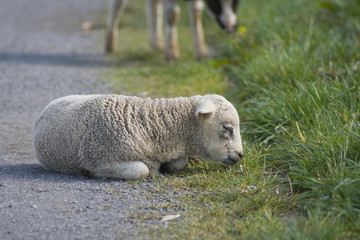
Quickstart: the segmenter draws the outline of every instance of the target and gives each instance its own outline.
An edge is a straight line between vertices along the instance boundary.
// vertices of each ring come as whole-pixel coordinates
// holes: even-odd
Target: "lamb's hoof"
[[[157,43],[152,43],[151,46],[153,50],[158,51],[164,51],[165,47],[163,43],[161,42]]]
[[[171,60],[175,60],[180,58],[180,54],[179,53],[175,53],[173,54],[166,54],[165,59],[171,61]]]
[[[116,48],[113,44],[106,44],[105,47],[105,54],[110,54],[114,52],[115,52]]]
[[[212,56],[212,55],[211,51],[206,48],[207,49],[202,49],[201,51],[197,52],[197,58],[198,60],[205,59],[206,59]]]

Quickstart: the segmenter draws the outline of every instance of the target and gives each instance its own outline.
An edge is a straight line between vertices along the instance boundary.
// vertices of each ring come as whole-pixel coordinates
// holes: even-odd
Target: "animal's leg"
[[[183,157],[181,158],[175,159],[169,162],[165,163],[162,164],[160,168],[160,172],[173,172],[179,170],[185,169],[187,167],[188,163],[188,159],[187,157]]]
[[[159,0],[147,0],[146,5],[147,19],[151,46],[155,49],[163,50],[164,48],[163,35],[162,27],[163,23],[163,5],[161,1]]]
[[[203,28],[202,21],[202,13],[204,6],[204,5],[203,1],[199,0],[194,0],[188,2],[189,15],[191,28],[193,37],[193,45],[195,49],[196,54],[199,59],[208,57],[209,55],[209,51],[205,41]]]
[[[164,4],[165,18],[165,54],[167,59],[176,59],[180,57],[178,42],[177,26],[180,15],[180,8],[177,3],[177,0],[163,0]]]
[[[118,33],[118,27],[120,19],[120,18],[127,3],[127,0],[111,0],[109,3],[108,13],[108,17],[105,44],[105,52],[108,53],[115,51],[117,47]]]
[[[137,161],[133,161],[129,162],[118,162],[106,164],[92,170],[89,170],[90,172],[94,177],[117,178],[125,180],[135,180],[142,179],[146,178],[149,174],[149,169],[143,162]]]

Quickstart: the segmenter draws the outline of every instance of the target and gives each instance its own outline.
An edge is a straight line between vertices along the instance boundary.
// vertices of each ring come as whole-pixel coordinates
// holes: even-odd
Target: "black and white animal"
[[[176,59],[180,57],[177,26],[180,14],[180,8],[178,4],[178,0],[146,0],[147,18],[148,25],[150,36],[150,41],[153,48],[162,50],[165,49],[165,55],[167,59]],[[217,21],[222,28],[228,32],[232,32],[235,26],[237,17],[236,12],[237,7],[240,0],[188,0],[188,5],[190,22],[193,38],[193,43],[197,58],[205,58],[209,56],[209,51],[205,41],[202,23],[202,13],[205,2],[208,7],[209,11]],[[116,50],[118,35],[118,25],[128,0],[111,0],[109,4],[109,12],[107,24],[105,50],[108,54]],[[164,18],[165,22],[165,45],[163,39],[163,32],[162,27]]]

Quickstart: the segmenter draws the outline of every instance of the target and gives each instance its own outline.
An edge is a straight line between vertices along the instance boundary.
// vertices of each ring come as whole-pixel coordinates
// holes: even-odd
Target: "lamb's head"
[[[198,133],[201,137],[201,151],[200,156],[216,162],[221,162],[225,164],[230,165],[237,163],[243,156],[243,151],[239,123],[239,116],[234,106],[223,97],[218,95],[208,95],[203,96],[196,109],[195,114],[198,124]]]

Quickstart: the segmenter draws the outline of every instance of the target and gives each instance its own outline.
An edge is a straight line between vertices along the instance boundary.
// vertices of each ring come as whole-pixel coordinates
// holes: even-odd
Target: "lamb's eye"
[[[231,135],[233,134],[233,127],[223,125],[223,129]]]

